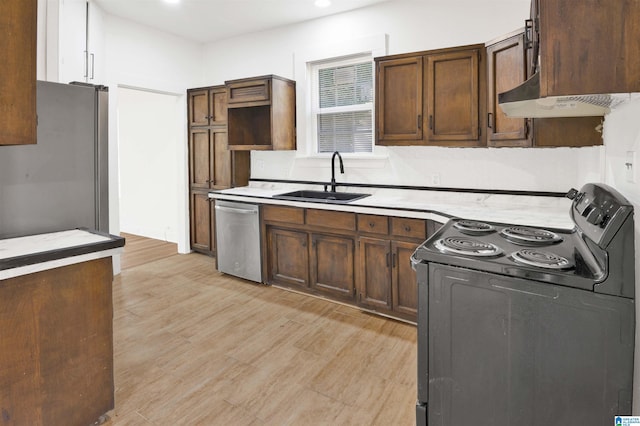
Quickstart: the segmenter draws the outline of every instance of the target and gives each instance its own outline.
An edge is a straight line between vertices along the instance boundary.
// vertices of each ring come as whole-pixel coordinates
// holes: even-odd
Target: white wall
[[[489,8],[486,1],[479,5],[474,0],[395,0],[358,10],[259,33],[241,36],[206,45],[203,84],[222,84],[225,80],[269,74],[274,74],[294,79],[294,52],[316,45],[339,44],[349,40],[381,33],[389,34],[388,53],[392,54],[469,44],[482,43],[524,26],[524,21],[529,15],[529,0],[495,0]]]
[[[118,134],[119,156],[120,231],[171,242],[178,242],[179,216],[179,164],[175,159],[179,152],[181,127],[175,121],[175,117],[183,107],[181,97],[132,89],[118,88]]]
[[[120,103],[118,99],[118,87],[138,89],[176,96],[176,102],[181,105],[173,116],[155,124],[175,126],[178,130],[174,160],[177,165],[176,178],[177,191],[176,206],[179,223],[176,230],[176,236],[179,252],[184,253],[189,252],[187,160],[187,138],[186,89],[198,85],[201,80],[202,70],[201,61],[202,45],[110,15],[106,15],[103,23],[105,30],[104,48],[106,57],[104,62],[105,84],[111,88],[109,97],[110,111],[109,135],[110,139],[110,198],[117,201],[118,175],[117,161],[118,155],[118,114],[117,107]],[[164,189],[163,184],[152,182],[147,189],[148,197],[161,196]],[[111,202],[112,218],[118,215],[119,207],[117,202]],[[113,219],[111,223],[112,232],[119,232],[121,224]],[[145,173],[145,165],[141,165],[140,173]]]
[[[636,181],[628,182],[626,173],[627,151],[636,152],[636,161],[640,160],[640,116],[640,100],[636,100],[616,110],[606,116],[604,127],[604,133],[606,149],[606,173],[604,182],[615,188],[633,203],[635,211],[635,217],[636,297],[640,297],[640,205],[640,164],[634,164]],[[640,414],[640,326],[636,325],[636,340],[634,386],[634,415]],[[636,319],[640,317],[640,304],[636,304]]]
[[[298,152],[252,152],[252,177],[309,180],[330,180],[329,158],[307,159],[303,103],[305,78],[296,68],[296,58],[307,54],[312,49],[325,49],[331,45],[339,46],[377,35],[387,35],[387,54],[394,54],[486,42],[522,27],[529,14],[529,0],[495,1],[490,8],[486,2],[433,0],[427,1],[398,0],[355,11],[295,25],[209,44],[206,48],[204,84],[219,84],[229,79],[267,74],[277,74],[297,81],[298,105]],[[345,157],[345,173],[339,180],[361,183],[378,183],[469,188],[562,191],[581,186],[586,181],[601,180],[603,147],[575,149],[568,148],[526,149],[465,149],[430,147],[375,147],[377,159],[372,161]]]

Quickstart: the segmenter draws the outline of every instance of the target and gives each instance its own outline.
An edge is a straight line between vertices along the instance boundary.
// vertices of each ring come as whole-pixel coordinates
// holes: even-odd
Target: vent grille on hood
[[[508,117],[535,118],[570,117],[595,116],[603,116],[619,105],[630,99],[630,94],[596,94],[561,96],[540,97],[540,77],[538,72],[518,87],[498,95],[499,105]]]

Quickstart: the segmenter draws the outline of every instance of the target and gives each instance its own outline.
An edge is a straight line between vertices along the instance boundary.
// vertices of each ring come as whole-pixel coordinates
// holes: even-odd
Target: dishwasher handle
[[[222,206],[216,205],[215,208],[217,210],[229,212],[233,213],[246,214],[257,214],[259,210],[255,209],[240,209]]]

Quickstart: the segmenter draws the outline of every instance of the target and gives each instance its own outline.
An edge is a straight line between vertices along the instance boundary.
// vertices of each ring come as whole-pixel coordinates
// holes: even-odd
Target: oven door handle
[[[417,265],[423,263],[422,260],[416,258],[414,252],[410,258],[410,262],[411,268],[415,271],[416,271]]]

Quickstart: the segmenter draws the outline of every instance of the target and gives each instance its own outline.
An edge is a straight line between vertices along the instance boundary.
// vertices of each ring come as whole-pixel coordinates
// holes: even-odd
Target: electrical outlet
[[[636,167],[635,169],[636,151],[627,151],[626,155],[626,159],[624,164],[625,170],[626,181],[631,183],[635,183],[637,179],[636,178]]]
[[[440,179],[440,174],[434,174],[432,175],[431,176],[431,184],[432,186],[436,186],[440,185],[441,180]]]

